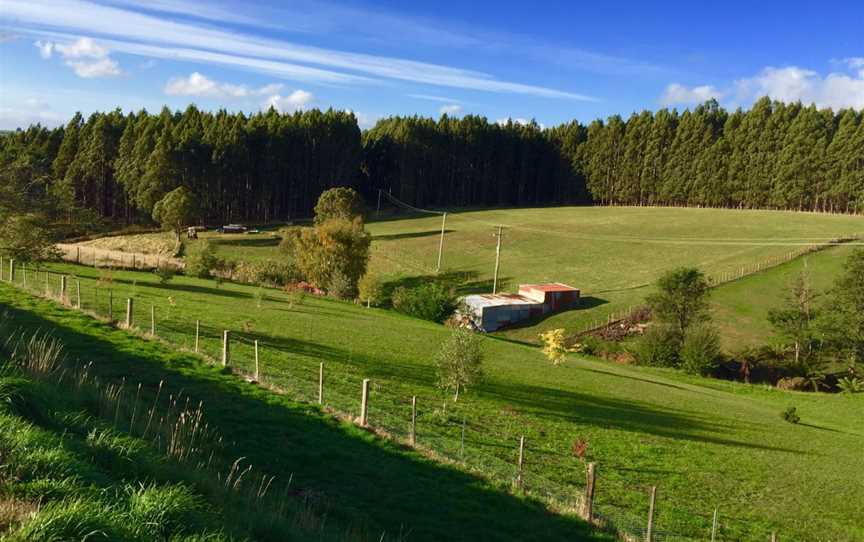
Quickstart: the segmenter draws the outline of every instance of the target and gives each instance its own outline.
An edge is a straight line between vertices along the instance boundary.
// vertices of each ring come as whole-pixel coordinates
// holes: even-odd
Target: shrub
[[[383,294],[383,286],[378,276],[368,271],[360,280],[358,284],[358,290],[361,301],[365,303],[367,307],[380,304]]]
[[[336,269],[330,276],[328,287],[328,294],[339,299],[353,299],[357,291],[355,284],[352,280],[343,273]]]
[[[675,367],[679,365],[680,361],[679,353],[681,345],[681,337],[673,328],[665,326],[653,326],[636,345],[633,354],[639,364],[662,367]]]
[[[230,272],[231,278],[235,281],[250,284],[270,284],[282,286],[301,280],[301,276],[292,260],[288,259],[283,261],[275,261],[269,260],[257,262],[248,262],[244,261],[234,263]]]
[[[167,264],[163,263],[158,266],[154,271],[158,278],[160,284],[165,284],[172,280],[175,274],[176,274],[176,270],[171,266]]]
[[[854,377],[844,377],[840,378],[837,385],[841,392],[846,393],[857,393],[864,392],[864,380],[859,379]]]
[[[680,351],[680,357],[681,367],[688,372],[705,376],[713,374],[719,366],[721,358],[720,339],[715,329],[709,326],[701,326],[688,331]]]
[[[363,204],[362,199],[355,189],[347,187],[336,187],[324,191],[319,197],[314,210],[315,214],[315,224],[322,224],[330,220],[337,220],[354,221],[357,217],[362,219],[363,211]]]
[[[210,278],[212,275],[212,271],[222,267],[221,260],[215,255],[215,251],[211,243],[205,240],[201,244],[199,248],[186,257],[186,274],[200,278]]]
[[[781,417],[786,421],[793,424],[796,424],[800,422],[800,416],[798,415],[796,407],[790,406],[781,413]]]
[[[414,288],[399,287],[392,293],[392,305],[398,311],[422,319],[438,322],[443,322],[455,309],[455,304],[451,290],[439,284],[433,283],[428,283]]]
[[[539,337],[543,343],[543,354],[556,366],[560,364],[566,359],[566,355],[568,351],[565,340],[564,329],[553,329],[540,334]]]

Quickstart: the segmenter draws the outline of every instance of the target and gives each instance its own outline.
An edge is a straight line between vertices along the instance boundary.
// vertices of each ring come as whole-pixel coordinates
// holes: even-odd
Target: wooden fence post
[[[67,278],[65,275],[61,275],[60,280],[60,300],[62,304],[67,304]]]
[[[194,349],[195,353],[199,353],[199,346],[200,324],[200,320],[196,320],[195,334],[195,338]]]
[[[652,486],[650,491],[649,512],[646,533],[646,542],[653,542],[653,536],[654,516],[655,510],[656,490],[656,486]]]
[[[127,329],[131,329],[133,324],[133,298],[127,298],[126,311],[126,320],[125,324]]]
[[[81,308],[81,299],[80,284],[80,280],[76,278],[76,308],[80,310]]]
[[[26,288],[27,280],[27,269],[26,264],[22,264],[22,277],[23,281],[22,283]]]
[[[771,542],[777,542],[777,539],[776,532],[772,532],[771,535]]]
[[[9,281],[10,283],[14,283],[15,273],[14,259],[10,259],[9,262]]]
[[[410,444],[412,447],[416,446],[416,417],[417,409],[416,411],[417,397],[412,395],[412,404],[411,423],[410,440]]]
[[[595,490],[596,470],[596,466],[594,462],[587,464],[587,474],[586,487],[583,506],[583,518],[590,524],[593,520],[593,507]]]
[[[150,334],[151,336],[155,336],[156,325],[155,320],[155,305],[151,303],[151,319]]]
[[[50,295],[50,272],[46,270],[45,277],[45,294],[46,296]]]
[[[318,394],[318,401],[319,405],[323,405],[324,391],[324,363],[320,361],[319,366],[319,371]]]
[[[255,381],[260,383],[259,360],[259,347],[258,340],[254,340],[254,345],[255,367]]]
[[[223,334],[222,361],[222,366],[227,367],[230,361],[229,338],[229,331],[224,329]]]
[[[370,379],[363,379],[362,384],[361,407],[360,420],[360,424],[362,427],[366,427],[368,422],[368,409],[369,387]]]
[[[523,485],[523,475],[524,453],[524,445],[525,439],[524,435],[520,437],[518,463],[517,484],[520,489]]]
[[[715,507],[714,513],[713,516],[711,536],[711,542],[715,542],[718,518],[718,508]]]

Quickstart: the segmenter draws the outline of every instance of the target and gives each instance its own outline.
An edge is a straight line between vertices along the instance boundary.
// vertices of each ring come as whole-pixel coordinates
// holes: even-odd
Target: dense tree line
[[[72,221],[90,213],[122,224],[150,219],[155,203],[178,186],[188,188],[195,196],[202,219],[217,221],[245,220],[266,221],[310,214],[319,194],[332,186],[356,184],[361,161],[360,132],[354,114],[331,110],[324,112],[317,110],[284,115],[272,110],[248,116],[242,113],[204,112],[191,106],[181,113],[163,109],[157,116],[144,111],[124,115],[121,111],[94,114],[85,120],[79,113],[65,126],[51,131],[39,126],[6,134],[0,141],[0,163],[5,177],[25,166],[32,177],[44,179],[43,189],[51,194]]]
[[[380,188],[411,204],[424,207],[577,204],[674,205],[864,212],[864,112],[848,109],[835,112],[797,103],[786,104],[762,98],[748,110],[724,111],[714,100],[684,112],[665,109],[635,113],[625,120],[617,115],[585,125],[575,121],[547,129],[533,122],[497,124],[472,114],[461,118],[389,117],[362,134],[352,113],[330,110],[281,114],[273,110],[252,114],[201,111],[192,105],[182,112],[95,113],[86,119],[78,113],[66,126],[51,130],[37,125],[0,136],[0,183],[11,185],[27,179],[29,190],[51,200],[58,219],[76,223],[106,219],[116,223],[149,222],[155,203],[175,188],[186,187],[195,195],[202,219],[207,222],[248,221],[260,222],[310,215],[321,192],[333,186],[353,186],[371,200]]]

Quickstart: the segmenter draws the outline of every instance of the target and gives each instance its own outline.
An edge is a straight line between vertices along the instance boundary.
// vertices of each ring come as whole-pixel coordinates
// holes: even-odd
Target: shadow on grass
[[[217,237],[209,239],[216,245],[226,247],[259,248],[266,247],[277,247],[282,239],[269,236],[255,236],[253,237],[238,239],[221,239]]]
[[[647,433],[666,438],[734,446],[743,448],[803,454],[800,450],[770,446],[750,442],[738,441],[706,433],[722,434],[729,433],[726,426],[708,421],[703,417],[669,409],[659,409],[635,402],[618,400],[594,395],[530,385],[495,382],[484,384],[480,390],[485,395],[516,406],[530,412],[537,418],[552,417],[583,425],[592,425],[615,428],[636,433]]]
[[[91,372],[103,382],[124,380],[143,384],[142,400],[146,402],[164,379],[163,398],[179,394],[204,402],[206,419],[231,446],[230,452],[284,481],[293,478],[293,486],[322,492],[333,505],[330,516],[350,524],[362,523],[372,539],[393,539],[402,531],[412,540],[612,540],[605,535],[593,533],[579,520],[550,513],[536,501],[509,495],[463,472],[430,462],[417,455],[318,413],[314,407],[299,405],[203,364],[196,358],[171,351],[156,343],[146,342],[45,302],[20,297],[14,303],[26,310],[10,309],[18,327],[47,330],[64,343],[67,357],[93,363]],[[8,289],[0,287],[0,298],[10,308],[13,300]],[[33,309],[47,315],[50,319],[34,314]]]
[[[532,318],[501,328],[500,332],[532,327],[555,315],[571,312],[591,309],[610,303],[606,300],[601,298],[590,296],[585,296],[580,298],[578,305],[572,309],[553,312],[548,314]],[[526,341],[521,343],[536,346],[536,343],[531,343]]]
[[[382,234],[373,236],[373,241],[386,241],[406,239],[419,238],[435,236],[440,236],[441,232],[440,230],[433,230],[418,232],[410,232],[395,234]],[[454,232],[452,230],[445,230],[445,234]]]
[[[492,293],[493,285],[493,279],[478,279],[479,273],[472,271],[447,271],[437,274],[418,275],[402,277],[392,281],[386,282],[383,286],[384,297],[389,300],[394,290],[400,287],[413,288],[430,283],[436,283],[451,288],[457,297],[474,294]],[[512,278],[510,277],[499,277],[499,292]]]

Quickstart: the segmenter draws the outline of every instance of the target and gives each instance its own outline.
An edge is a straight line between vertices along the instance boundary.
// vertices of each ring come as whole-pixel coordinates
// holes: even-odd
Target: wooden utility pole
[[[493,294],[497,294],[497,289],[498,279],[500,264],[500,254],[502,238],[502,226],[498,226],[497,234],[496,257],[493,284]]]
[[[442,217],[442,222],[439,246],[437,265],[436,272],[440,272],[442,263],[442,259],[444,242],[445,230],[447,213],[445,212]]]

